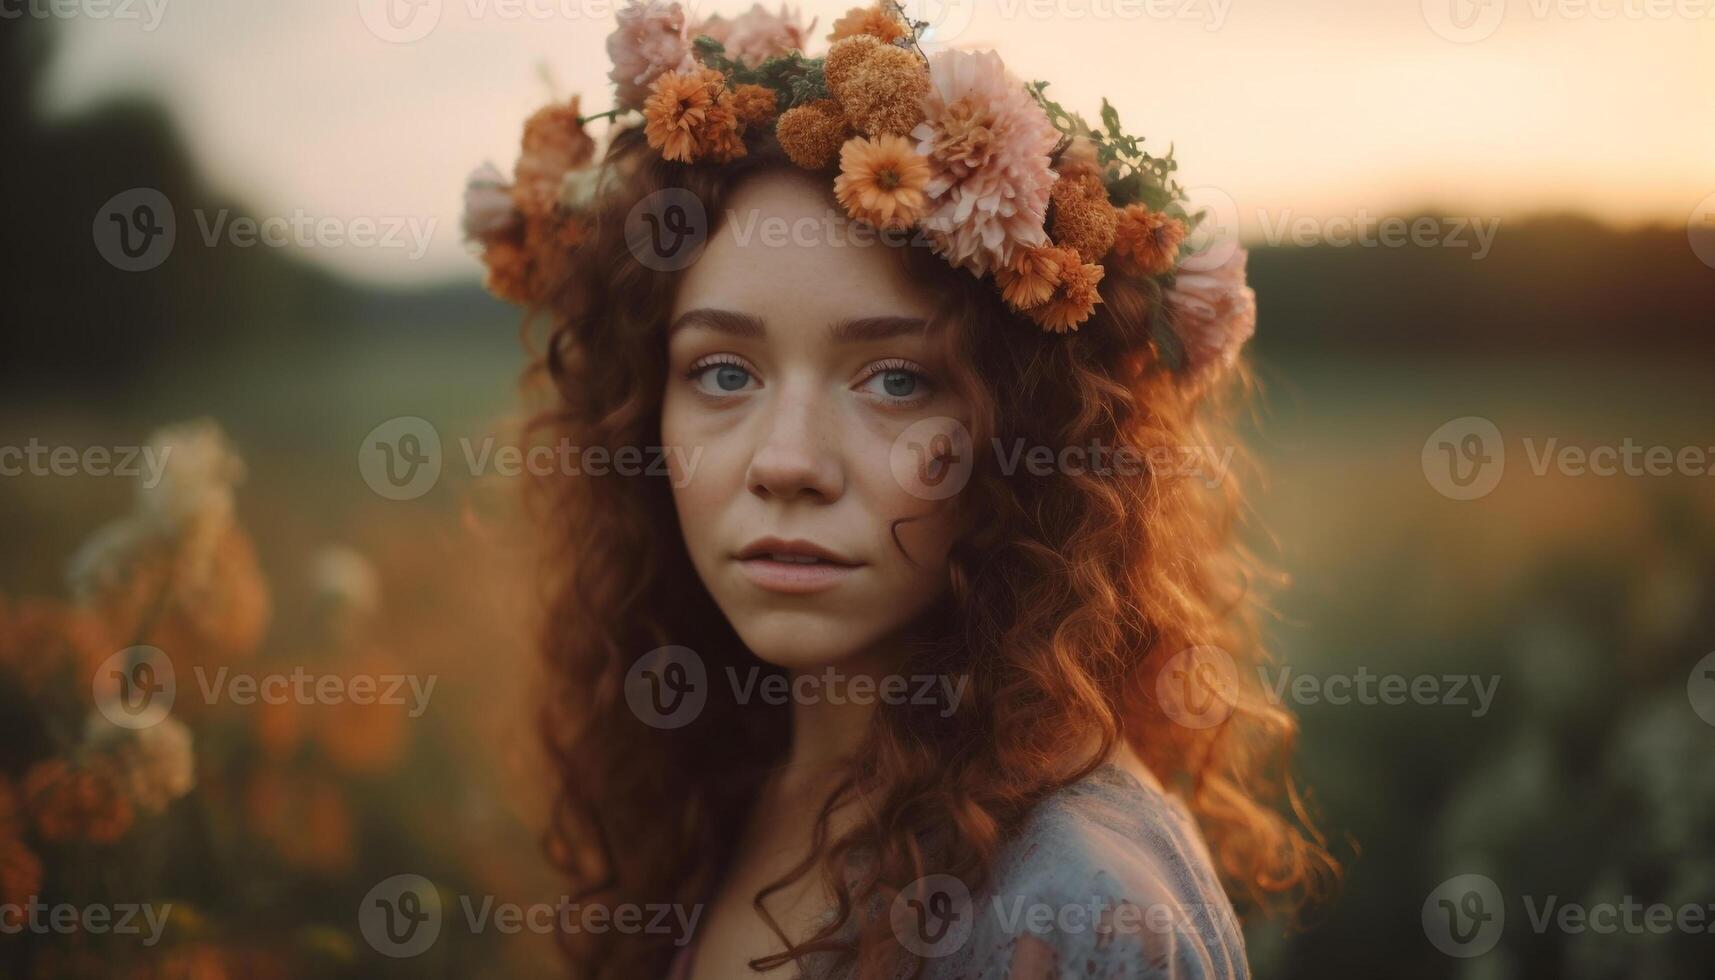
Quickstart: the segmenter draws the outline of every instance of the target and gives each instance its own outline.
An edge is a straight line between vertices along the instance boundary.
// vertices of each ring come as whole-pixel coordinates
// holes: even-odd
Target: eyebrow
[[[920,317],[886,315],[843,319],[834,323],[830,331],[832,338],[839,342],[861,342],[881,340],[912,333],[922,333],[928,326],[928,321]],[[692,326],[699,326],[739,338],[759,338],[765,334],[765,324],[760,318],[735,311],[711,308],[696,308],[681,314],[668,328],[668,336]]]

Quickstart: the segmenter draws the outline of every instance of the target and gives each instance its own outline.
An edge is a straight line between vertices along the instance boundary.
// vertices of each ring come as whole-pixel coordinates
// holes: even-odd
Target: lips
[[[751,583],[764,590],[782,594],[799,595],[811,594],[834,588],[864,564],[810,541],[762,538],[744,547],[735,557],[742,572]]]

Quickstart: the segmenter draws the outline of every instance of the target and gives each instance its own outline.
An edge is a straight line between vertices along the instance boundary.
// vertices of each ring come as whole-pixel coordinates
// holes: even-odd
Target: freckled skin
[[[748,647],[766,662],[797,669],[858,665],[862,657],[888,663],[890,640],[945,593],[950,527],[944,506],[905,491],[889,466],[894,443],[911,423],[934,417],[965,418],[966,406],[950,392],[923,332],[883,339],[836,340],[829,327],[844,319],[889,316],[929,318],[934,297],[907,277],[880,244],[854,245],[849,236],[818,230],[843,220],[822,182],[803,174],[771,171],[740,186],[703,254],[682,280],[670,322],[697,308],[734,311],[762,321],[762,337],[736,337],[699,325],[675,331],[669,341],[669,379],[663,402],[662,442],[702,456],[690,474],[674,473],[675,500],[688,550],[699,576]],[[762,536],[808,540],[863,564],[835,587],[814,595],[778,595],[751,585],[732,556]],[[685,375],[712,357],[731,365],[710,368],[697,380]],[[911,370],[876,376],[874,366],[908,361]],[[763,231],[772,227],[818,231],[770,237]]]

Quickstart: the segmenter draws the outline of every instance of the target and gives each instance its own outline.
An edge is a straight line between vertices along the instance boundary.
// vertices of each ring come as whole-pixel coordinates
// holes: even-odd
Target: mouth
[[[864,564],[809,541],[765,538],[751,543],[739,551],[735,557],[744,575],[757,587],[776,593],[798,595],[811,594],[833,588]]]

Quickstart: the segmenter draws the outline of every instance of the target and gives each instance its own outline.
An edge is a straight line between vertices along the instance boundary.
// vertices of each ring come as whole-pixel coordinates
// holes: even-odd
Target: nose
[[[843,494],[845,479],[839,456],[838,439],[830,419],[824,418],[827,408],[813,391],[786,390],[758,416],[759,435],[746,475],[747,485],[752,493],[762,498],[789,501],[803,499],[825,503],[835,501]]]

